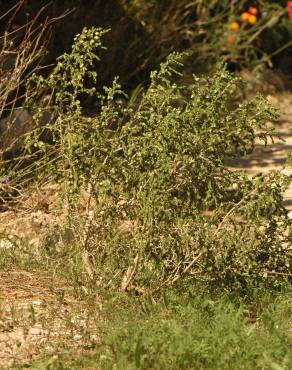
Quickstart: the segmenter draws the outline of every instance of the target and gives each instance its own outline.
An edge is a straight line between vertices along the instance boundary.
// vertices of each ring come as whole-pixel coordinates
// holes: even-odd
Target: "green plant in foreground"
[[[124,320],[116,321],[110,332],[106,337],[104,349],[98,359],[104,368],[110,368],[115,365],[120,369],[126,368],[139,369],[180,369],[184,368],[197,369],[244,369],[248,368],[259,369],[265,367],[272,368],[277,365],[284,369],[288,369],[291,362],[289,339],[287,334],[278,326],[273,314],[277,315],[276,310],[266,310],[263,318],[259,317],[257,324],[250,322],[249,313],[244,306],[237,307],[227,299],[216,301],[200,297],[200,299],[192,299],[188,304],[182,305],[181,301],[168,303],[170,307],[165,308],[159,307],[153,308],[151,314]],[[284,307],[288,302],[283,301],[280,306]],[[171,308],[171,303],[176,305]]]
[[[102,313],[106,318],[106,323],[100,324],[99,331],[102,338],[98,346],[74,356],[70,349],[65,349],[57,354],[44,354],[31,368],[45,368],[50,366],[55,369],[79,369],[83,368],[122,369],[260,369],[276,369],[288,370],[292,360],[291,355],[291,336],[289,331],[291,323],[291,296],[279,295],[277,300],[274,296],[261,297],[260,302],[265,306],[260,310],[255,301],[251,307],[246,304],[235,304],[229,297],[212,298],[198,292],[190,292],[186,295],[177,295],[168,290],[157,303],[147,295],[139,299],[123,296],[115,296],[106,300]],[[255,294],[262,294],[258,290]]]
[[[267,143],[272,134],[265,126],[266,121],[278,118],[275,109],[260,95],[249,101],[238,103],[231,98],[242,88],[242,80],[230,74],[223,66],[214,76],[199,79],[195,77],[186,85],[180,79],[185,54],[171,54],[160,70],[152,73],[150,86],[140,97],[122,105],[120,97],[126,98],[116,79],[111,88],[104,88],[104,94],[96,94],[101,112],[93,117],[84,116],[80,103],[80,95],[95,93],[85,87],[88,79],[97,77],[89,70],[98,59],[96,52],[101,46],[100,39],[104,31],[97,29],[86,30],[76,38],[71,54],[66,54],[59,59],[55,69],[47,80],[35,76],[29,81],[29,103],[36,108],[36,118],[40,117],[44,110],[38,103],[38,97],[45,93],[50,95],[50,105],[45,108],[56,110],[57,120],[46,126],[39,126],[27,142],[40,150],[46,171],[53,170],[56,177],[64,181],[69,207],[68,222],[75,235],[75,242],[88,275],[94,281],[106,287],[113,286],[123,291],[132,290],[140,292],[147,288],[156,291],[180,281],[198,283],[216,289],[246,289],[250,286],[264,284],[276,286],[287,280],[290,275],[291,224],[282,205],[282,192],[292,180],[276,171],[250,180],[243,173],[229,170],[225,165],[225,158],[251,153],[257,138]],[[86,198],[85,210],[79,199],[82,191]],[[237,194],[230,194],[230,187],[237,183]],[[204,211],[213,210],[213,217],[204,217]],[[52,141],[41,141],[44,132]]]

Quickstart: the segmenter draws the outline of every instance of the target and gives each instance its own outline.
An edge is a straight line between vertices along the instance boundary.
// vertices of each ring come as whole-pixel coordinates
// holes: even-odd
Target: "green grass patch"
[[[43,358],[30,368],[77,369],[217,369],[289,369],[292,363],[291,350],[291,308],[292,299],[290,293],[280,294],[276,296],[267,295],[258,297],[253,303],[249,302],[242,303],[227,297],[213,298],[192,293],[182,296],[168,292],[156,302],[149,296],[139,299],[135,299],[124,296],[114,296],[107,301],[104,310],[106,317],[106,324],[101,329],[102,340],[99,347],[82,352],[78,356],[70,352]]]

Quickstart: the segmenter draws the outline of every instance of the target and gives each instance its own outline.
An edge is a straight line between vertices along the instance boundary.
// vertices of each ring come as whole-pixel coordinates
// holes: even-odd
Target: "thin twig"
[[[86,222],[85,222],[83,234],[81,246],[82,252],[82,258],[84,265],[86,271],[90,279],[90,280],[95,281],[96,275],[96,273],[93,261],[88,249],[88,241],[91,227],[94,216],[94,213],[90,211],[91,207],[92,193],[95,182],[93,178],[89,181],[87,190],[88,198],[86,204]]]
[[[133,265],[128,268],[123,278],[119,289],[121,292],[125,292],[129,286],[135,275],[137,271],[139,259],[139,255],[138,252],[134,259],[133,264]]]
[[[219,225],[218,226],[215,232],[214,231],[214,236],[218,235],[217,234],[221,229],[225,222],[231,215],[235,210],[239,208],[239,206],[243,204],[246,200],[247,197],[244,197],[229,210],[223,218]],[[248,195],[248,197],[256,192],[257,189],[253,189]]]
[[[193,259],[187,266],[183,271],[182,273],[173,278],[173,281],[172,279],[171,284],[173,284],[178,280],[180,279],[182,275],[186,274],[190,269],[198,260],[202,255],[202,252],[200,253],[195,257]]]
[[[272,275],[276,275],[283,276],[291,277],[292,275],[292,273],[284,273],[273,271],[264,271],[264,273]]]

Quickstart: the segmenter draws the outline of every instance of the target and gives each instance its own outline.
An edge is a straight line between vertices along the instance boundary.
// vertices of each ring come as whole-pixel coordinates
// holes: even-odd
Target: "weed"
[[[92,89],[85,87],[87,78],[97,78],[90,68],[97,57],[94,51],[101,47],[100,39],[104,31],[97,29],[86,30],[76,38],[71,53],[60,57],[56,67],[47,81],[35,75],[28,82],[28,101],[36,110],[36,119],[43,113],[44,107],[37,105],[38,97],[45,93],[50,95],[50,105],[46,104],[45,109],[54,109],[57,113],[57,120],[35,130],[28,141],[28,148],[37,148],[41,154],[44,168],[65,183],[69,226],[75,236],[75,244],[90,279],[105,287],[111,286],[124,291],[133,289],[139,292],[149,288],[155,291],[174,284],[183,279],[218,289],[246,289],[251,285],[268,284],[277,285],[290,277],[289,246],[291,242],[291,223],[282,204],[282,193],[292,179],[276,171],[250,180],[242,173],[228,170],[223,162],[227,158],[252,152],[256,138],[267,143],[273,134],[266,126],[266,121],[278,118],[275,110],[261,95],[240,104],[232,98],[242,86],[242,81],[231,74],[223,67],[210,78],[195,78],[186,85],[180,80],[185,54],[171,54],[160,70],[152,73],[150,86],[139,99],[126,105],[121,104],[119,97],[126,97],[116,79],[111,88],[104,88],[104,94],[96,94],[101,111],[96,117],[83,116],[79,98],[81,94],[95,94]],[[86,207],[79,202],[82,191],[86,194]],[[46,132],[52,141],[41,140],[41,132]],[[204,217],[204,211],[212,210],[214,217]],[[229,190],[234,183],[238,189],[234,195]]]

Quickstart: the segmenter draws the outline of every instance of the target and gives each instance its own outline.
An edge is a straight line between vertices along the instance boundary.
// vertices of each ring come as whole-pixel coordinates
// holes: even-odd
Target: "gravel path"
[[[234,160],[229,163],[230,167],[236,169],[242,169],[246,171],[248,175],[253,176],[259,173],[266,173],[269,171],[283,168],[287,159],[288,154],[292,152],[292,93],[282,93],[275,96],[268,96],[269,100],[280,109],[281,117],[278,123],[270,125],[275,128],[275,132],[283,140],[276,139],[275,142],[267,146],[261,144],[257,144],[253,153],[239,160]],[[292,218],[292,184],[284,194],[284,203],[289,212]],[[284,173],[288,175],[292,175],[292,169],[285,168]]]

